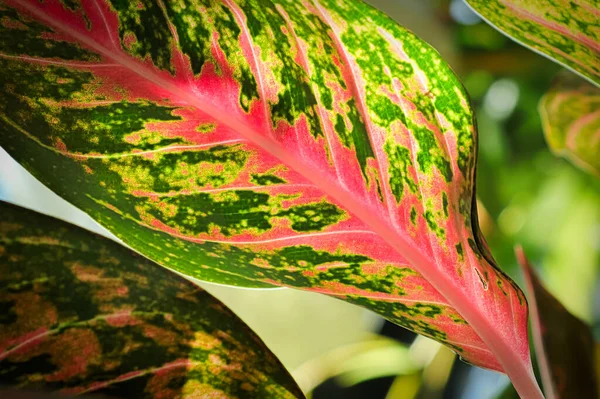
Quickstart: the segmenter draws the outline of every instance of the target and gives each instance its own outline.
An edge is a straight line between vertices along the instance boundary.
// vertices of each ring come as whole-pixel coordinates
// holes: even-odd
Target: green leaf
[[[509,384],[494,397],[494,399],[520,399],[519,395],[517,393],[512,384],[509,383]]]
[[[409,348],[395,340],[386,337],[374,335],[361,341],[340,347],[324,353],[320,356],[310,360],[293,371],[296,380],[305,392],[311,392],[328,379],[335,378],[338,384],[345,387],[352,386],[368,380],[392,376],[412,374],[421,369],[422,365],[411,356]],[[433,343],[439,347],[438,343],[428,340]]]
[[[580,168],[600,177],[600,89],[588,83],[569,73],[561,73],[555,80],[551,88],[540,100],[539,109],[546,138],[549,146],[555,154],[565,157]]]
[[[289,374],[257,336],[223,304],[192,283],[109,240],[69,224],[4,202],[0,203],[0,386],[58,391],[63,394],[101,393],[114,398],[242,397],[299,398],[303,395]]]
[[[562,398],[597,398],[599,394],[596,376],[595,347],[592,332],[589,326],[569,312],[551,293],[547,291],[539,280],[533,268],[526,258],[522,249],[517,247],[517,256],[526,280],[526,288],[531,308],[531,326],[538,362],[547,399]]]
[[[508,373],[522,394],[538,398],[539,390],[532,374],[526,330],[527,306],[520,288],[496,267],[478,228],[473,193],[477,138],[468,96],[449,67],[430,46],[370,6],[355,0],[298,1],[294,0],[65,1],[4,0],[0,30],[0,145],[47,186],[92,216],[130,246],[158,263],[203,280],[250,287],[285,286],[327,294],[368,308],[405,327],[446,344],[472,364]]]
[[[465,0],[473,9],[489,23],[500,31],[516,41],[574,71],[596,85],[600,87],[600,1],[593,0]]]

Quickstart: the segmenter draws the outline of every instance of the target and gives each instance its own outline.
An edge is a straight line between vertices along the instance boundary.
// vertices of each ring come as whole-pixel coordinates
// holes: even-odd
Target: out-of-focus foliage
[[[539,105],[539,110],[547,142],[552,151],[559,156],[563,156],[585,171],[600,177],[600,89],[568,71],[564,71],[557,76],[551,88],[542,98]]]
[[[418,396],[426,398],[442,394],[447,384],[456,356],[453,352],[436,342],[419,335],[410,346],[381,336],[372,336],[360,342],[337,348],[307,362],[292,372],[303,391],[310,393],[319,385],[331,378],[340,386],[346,388],[377,379],[395,377],[385,399],[412,399]]]
[[[370,379],[379,378],[388,376],[411,375],[421,370],[431,360],[430,356],[424,359],[421,353],[416,353],[413,347],[409,347],[392,339],[380,336],[374,336],[359,342],[340,347],[325,353],[308,361],[293,371],[293,375],[303,391],[309,392],[328,379],[335,378],[341,386],[351,386]],[[430,340],[426,340],[434,355],[439,348],[439,344]]]

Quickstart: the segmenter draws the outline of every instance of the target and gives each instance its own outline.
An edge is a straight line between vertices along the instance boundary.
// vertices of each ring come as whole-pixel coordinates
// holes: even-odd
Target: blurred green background
[[[517,270],[512,246],[522,244],[531,261],[537,266],[548,288],[571,312],[593,325],[599,326],[598,270],[600,255],[600,181],[551,154],[545,143],[536,104],[560,68],[552,62],[516,44],[484,23],[460,0],[367,0],[373,5],[382,10],[434,46],[450,64],[466,86],[476,111],[480,135],[477,183],[482,229],[500,266],[521,284],[522,279]],[[438,398],[484,399],[497,397],[508,383],[506,377],[455,361],[454,355],[434,342],[387,323],[372,313],[337,300],[316,294],[289,290],[249,290],[201,284],[229,306],[258,333],[291,372],[304,390],[315,398],[423,399]],[[36,181],[0,149],[0,198],[61,218],[95,231],[110,235],[85,215],[56,196]]]

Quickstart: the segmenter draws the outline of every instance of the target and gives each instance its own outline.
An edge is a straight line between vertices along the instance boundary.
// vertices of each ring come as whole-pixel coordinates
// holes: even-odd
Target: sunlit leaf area
[[[479,223],[498,265],[522,287],[523,282],[514,253],[514,245],[521,244],[548,290],[573,314],[594,327],[596,339],[600,338],[600,305],[598,269],[600,265],[600,179],[552,153],[545,139],[537,104],[551,86],[561,66],[513,41],[481,20],[462,0],[367,0],[432,45],[450,65],[466,87],[475,111],[479,134],[478,164],[476,185]],[[254,331],[280,360],[308,398],[438,399],[485,399],[517,397],[505,375],[470,366],[459,360],[453,352],[436,342],[403,329],[362,308],[323,295],[284,288],[267,290],[239,288],[196,282],[224,303]],[[119,241],[89,217],[46,188],[0,148],[0,199],[51,215]]]

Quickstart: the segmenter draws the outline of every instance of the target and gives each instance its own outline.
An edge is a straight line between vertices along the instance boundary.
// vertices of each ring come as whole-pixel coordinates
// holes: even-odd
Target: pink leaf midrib
[[[343,189],[328,177],[324,177],[320,172],[289,155],[283,146],[269,138],[265,137],[250,127],[246,123],[223,112],[211,104],[190,93],[186,92],[128,56],[114,52],[74,29],[56,21],[29,3],[18,2],[20,7],[25,7],[32,15],[78,40],[85,45],[167,91],[241,135],[286,164],[340,203],[350,212],[360,219],[384,240],[397,252],[406,258],[448,301],[473,327],[498,360],[518,391],[531,398],[543,398],[536,383],[530,366],[514,350],[501,332],[497,332],[493,323],[482,315],[479,309],[472,305],[471,298],[456,288],[451,278],[441,273],[437,269],[406,237],[391,226],[389,222],[373,216],[377,213],[354,200],[351,193]]]

